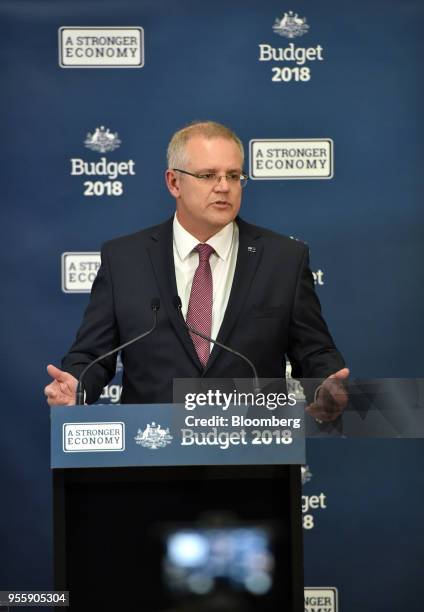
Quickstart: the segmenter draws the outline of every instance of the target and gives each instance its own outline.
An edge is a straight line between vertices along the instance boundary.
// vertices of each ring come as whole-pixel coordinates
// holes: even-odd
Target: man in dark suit
[[[91,298],[75,342],[62,362],[62,371],[49,364],[48,371],[54,380],[44,389],[49,405],[74,404],[77,377],[91,360],[147,330],[152,324],[151,299],[160,298],[157,328],[153,334],[122,352],[124,366],[122,403],[171,402],[173,378],[247,378],[252,374],[246,363],[185,329],[176,306],[176,296],[180,296],[183,315],[191,326],[244,354],[254,363],[261,378],[284,378],[286,354],[291,362],[293,377],[325,379],[320,391],[308,410],[317,418],[331,421],[340,414],[347,401],[342,384],[349,374],[323,320],[308,261],[308,248],[302,243],[245,222],[238,217],[243,185],[247,179],[243,172],[243,147],[237,136],[225,126],[211,122],[198,122],[183,128],[174,135],[168,148],[167,186],[176,203],[176,217],[158,226],[106,243],[102,250],[102,264],[93,286]],[[111,357],[95,365],[88,373],[85,384],[87,402],[94,402],[115,373],[116,358]]]

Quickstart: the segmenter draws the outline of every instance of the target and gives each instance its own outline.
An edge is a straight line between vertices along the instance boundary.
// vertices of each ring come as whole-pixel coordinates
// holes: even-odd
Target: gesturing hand
[[[348,395],[344,387],[343,383],[348,377],[350,372],[348,368],[343,368],[330,376],[322,383],[316,396],[314,401],[306,407],[306,411],[318,421],[327,422],[333,421],[341,415],[348,402]]]
[[[44,388],[44,393],[50,406],[57,405],[75,405],[76,401],[76,395],[77,379],[70,374],[50,364],[47,367],[47,372],[54,380]]]

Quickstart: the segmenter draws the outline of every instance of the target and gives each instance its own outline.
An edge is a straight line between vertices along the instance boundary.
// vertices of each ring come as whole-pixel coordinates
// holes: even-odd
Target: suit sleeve
[[[327,326],[322,316],[320,303],[315,291],[313,276],[309,266],[309,251],[305,244],[303,256],[300,263],[296,289],[290,320],[288,357],[292,365],[292,377],[297,378],[325,378],[345,366],[343,358],[336,348]]]
[[[95,280],[93,284],[89,303],[85,311],[82,323],[77,333],[76,338],[69,351],[62,361],[62,368],[77,378],[85,367],[89,363],[101,355],[119,346],[119,333],[115,314],[113,288],[106,245],[102,248],[101,257],[101,265]],[[100,395],[103,388],[115,376],[117,354],[103,360],[91,368],[87,373],[84,379],[84,387],[86,391],[86,398],[88,403],[94,403]]]

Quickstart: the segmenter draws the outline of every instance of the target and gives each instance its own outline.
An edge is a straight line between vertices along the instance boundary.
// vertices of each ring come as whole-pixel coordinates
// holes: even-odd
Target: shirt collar
[[[173,233],[175,246],[181,261],[187,258],[200,241],[192,235],[186,230],[182,226],[179,222],[175,213],[173,224]],[[234,234],[234,222],[231,222],[205,242],[213,247],[217,256],[225,261],[229,256]]]

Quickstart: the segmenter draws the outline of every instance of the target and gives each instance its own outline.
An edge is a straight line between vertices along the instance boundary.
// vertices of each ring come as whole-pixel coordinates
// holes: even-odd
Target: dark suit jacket
[[[140,334],[152,326],[151,299],[160,297],[157,329],[153,334],[123,351],[122,360],[124,365],[122,403],[163,403],[172,401],[173,378],[250,378],[251,371],[245,362],[215,346],[205,369],[200,364],[189,334],[179,320],[173,301],[177,293],[173,256],[172,218],[163,224],[105,243],[102,249],[102,263],[92,289],[91,298],[75,341],[62,363],[63,369],[78,377],[85,365],[98,356]],[[293,376],[299,378],[326,377],[345,365],[333,342],[322,316],[308,260],[308,247],[303,243],[247,223],[238,218],[239,246],[236,268],[229,301],[217,340],[249,357],[255,365],[261,378],[284,378],[286,354],[292,364]],[[85,380],[88,402],[95,402],[115,373],[116,358],[108,358],[90,370]]]

